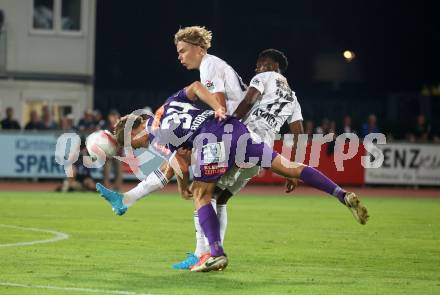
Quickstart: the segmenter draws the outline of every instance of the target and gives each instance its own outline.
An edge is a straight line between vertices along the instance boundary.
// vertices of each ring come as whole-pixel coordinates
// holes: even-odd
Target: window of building
[[[77,35],[83,33],[82,13],[84,2],[83,0],[33,0],[32,4],[33,6],[32,16],[33,20],[31,29],[33,33],[54,34],[58,34]]]
[[[81,31],[81,0],[61,0],[61,29],[67,31]]]
[[[33,28],[41,30],[54,30],[54,0],[33,0]]]

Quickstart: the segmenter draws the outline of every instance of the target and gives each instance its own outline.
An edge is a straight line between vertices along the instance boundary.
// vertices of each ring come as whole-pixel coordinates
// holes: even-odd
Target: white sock
[[[194,252],[195,256],[199,257],[204,254],[208,252],[210,252],[209,243],[207,245],[206,240],[207,240],[205,236],[202,228],[199,222],[199,219],[197,210],[195,210],[194,213],[194,221],[196,237],[196,248]]]
[[[220,225],[220,234],[222,245],[224,242],[224,240],[227,227],[227,205],[225,204],[221,204],[223,205],[218,205],[216,206],[217,210],[217,215]]]
[[[168,182],[168,181],[162,172],[158,169],[156,169],[147,176],[147,178],[142,181],[135,187],[128,192],[124,193],[124,197],[123,201],[125,205],[129,207],[133,205],[135,202],[153,192],[163,188]]]

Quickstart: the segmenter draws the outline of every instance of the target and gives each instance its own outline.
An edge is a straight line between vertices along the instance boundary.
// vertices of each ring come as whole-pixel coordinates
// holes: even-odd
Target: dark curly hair
[[[285,57],[284,53],[278,50],[274,49],[268,49],[264,50],[259,54],[258,59],[264,58],[268,58],[278,63],[279,67],[281,73],[284,73],[287,69],[288,65],[288,61],[286,55]]]

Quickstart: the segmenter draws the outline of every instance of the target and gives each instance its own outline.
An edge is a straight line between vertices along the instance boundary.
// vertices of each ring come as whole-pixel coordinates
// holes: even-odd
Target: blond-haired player
[[[201,26],[190,26],[179,29],[174,37],[174,41],[178,55],[178,59],[183,66],[189,70],[199,69],[200,73],[200,80],[205,87],[211,92],[222,105],[226,107],[226,113],[231,116],[242,100],[247,87],[234,69],[223,60],[216,56],[208,54],[208,50],[211,46],[212,36],[212,32]],[[199,222],[197,211],[194,211],[194,221],[196,232],[196,248],[194,254],[190,253],[186,259],[180,263],[174,265],[173,267],[180,269],[186,269],[198,262],[198,258],[207,253],[209,248],[207,241]],[[216,204],[214,198],[213,202],[220,224],[221,239],[223,243],[227,225],[227,210],[226,203],[222,204]],[[219,183],[222,183],[232,173],[232,171],[221,178]],[[223,188],[228,187],[224,184]]]
[[[212,36],[212,32],[201,26],[192,26],[179,29],[175,35],[174,40],[178,55],[178,59],[183,66],[189,70],[199,70],[200,74],[200,81],[213,95],[218,102],[225,108],[228,115],[232,115],[244,96],[247,86],[233,68],[223,60],[213,55],[208,54],[208,50],[211,46]],[[125,207],[121,209],[116,209],[114,213],[121,215],[125,213],[128,207],[132,206],[135,202],[149,194],[164,187],[174,175],[174,171],[170,167],[168,162],[164,162],[159,169],[157,169],[150,174],[134,188],[122,195]],[[194,213],[194,221],[196,229],[196,237],[197,243],[195,254],[190,256],[181,264],[174,265],[180,268],[188,268],[197,263],[200,256],[205,253],[207,245],[207,240],[199,223],[199,219],[196,210]],[[227,217],[226,204],[216,206],[213,201],[219,220],[222,240],[223,242],[225,229],[227,225]]]

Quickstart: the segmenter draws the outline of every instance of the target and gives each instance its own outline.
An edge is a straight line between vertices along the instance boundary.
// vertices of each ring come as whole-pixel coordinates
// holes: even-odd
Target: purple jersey
[[[234,165],[241,166],[241,163],[248,162],[249,158],[254,158],[254,163],[258,165],[269,166],[276,154],[270,147],[263,143],[253,143],[250,138],[250,134],[245,125],[235,118],[228,116],[222,122],[215,119],[213,110],[207,110],[199,109],[186,95],[185,88],[168,98],[161,108],[155,113],[155,117],[148,120],[146,128],[149,134],[150,144],[168,147],[173,152],[180,147],[193,148],[196,161],[193,179],[208,182],[215,182],[230,168]]]
[[[197,107],[186,95],[185,89],[182,89],[167,99],[165,103],[156,111],[154,119],[149,119],[147,123],[147,131],[151,134],[149,138],[150,142],[155,141],[161,145],[166,145],[172,152],[181,147],[193,148],[193,139],[200,133],[201,127],[207,124],[214,127],[220,127],[224,125],[224,121],[220,122],[215,119],[213,110],[207,110]]]

